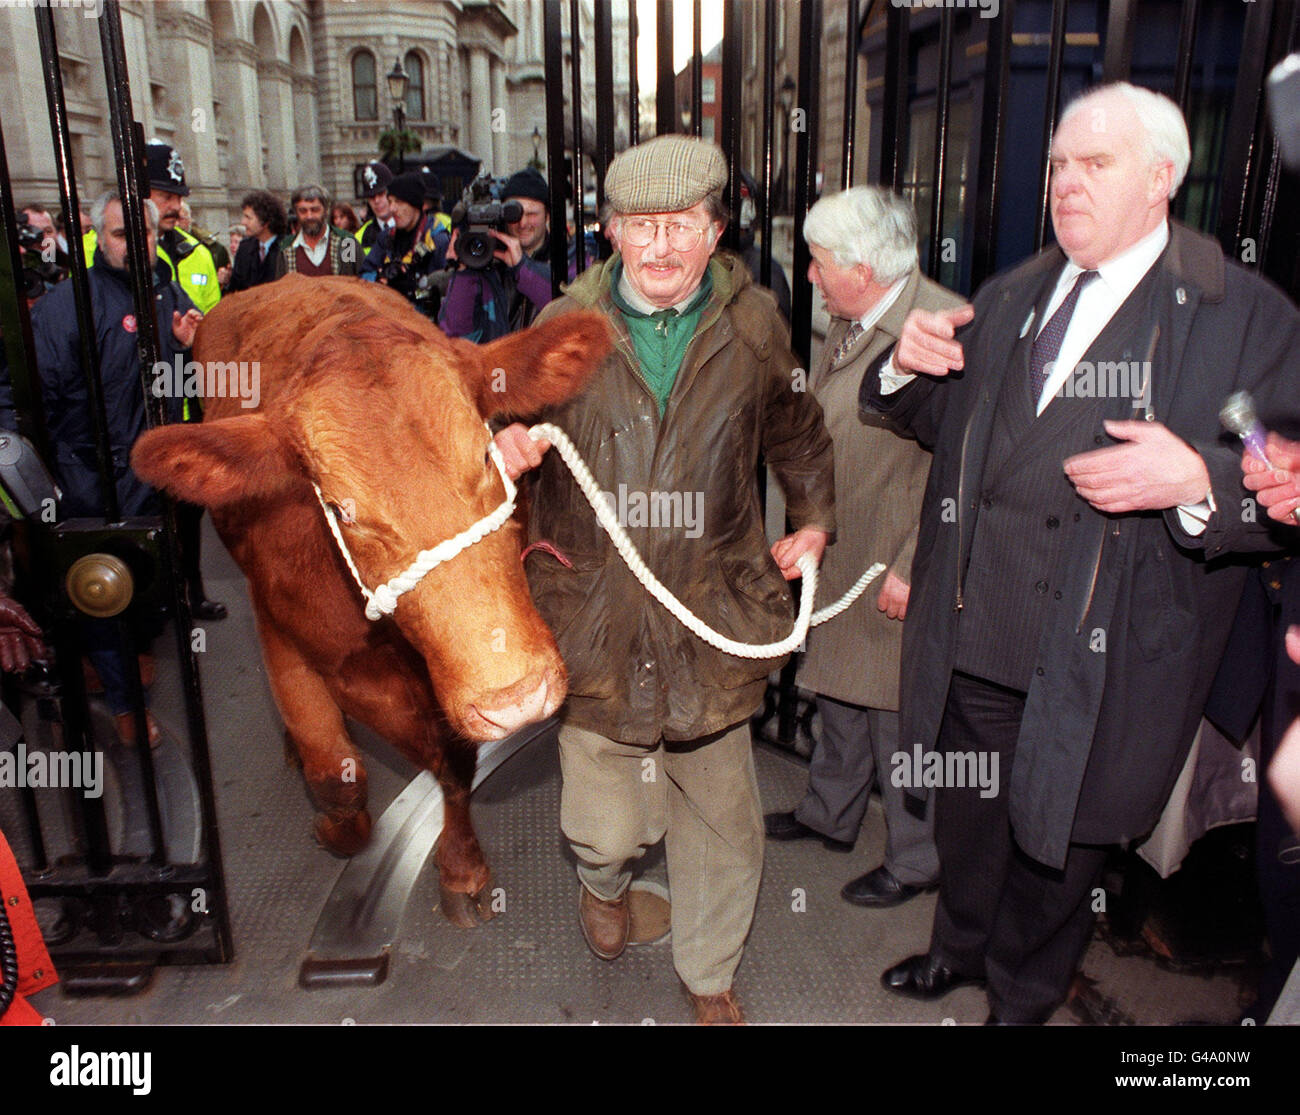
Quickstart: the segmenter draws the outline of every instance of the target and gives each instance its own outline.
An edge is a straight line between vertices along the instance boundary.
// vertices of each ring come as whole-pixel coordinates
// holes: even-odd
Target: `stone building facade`
[[[266,188],[286,198],[297,185],[318,181],[336,198],[355,200],[355,168],[377,156],[379,135],[394,124],[393,106],[385,78],[398,59],[411,80],[405,103],[406,125],[426,147],[446,144],[470,152],[496,175],[508,175],[546,152],[543,5],[535,0],[123,0],[121,9],[134,112],[146,135],[175,145],[185,162],[196,219],[216,232],[238,217],[240,198],[251,188]],[[0,113],[17,202],[56,205],[58,194],[34,17],[29,4],[0,5],[0,68],[10,77],[0,95]],[[86,202],[116,183],[99,37],[94,11],[68,7],[53,10],[79,190]],[[619,143],[627,143],[627,62],[616,50],[616,103],[621,103]],[[595,117],[594,69],[589,55],[580,63],[588,132]],[[595,0],[580,0],[580,34],[590,43]],[[627,6],[613,5],[615,42],[626,42]],[[566,76],[569,71],[568,4],[564,5]]]

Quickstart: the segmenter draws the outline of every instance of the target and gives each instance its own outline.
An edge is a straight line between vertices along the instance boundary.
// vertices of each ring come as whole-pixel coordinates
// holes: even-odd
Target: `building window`
[[[424,69],[421,57],[413,50],[405,56],[403,65],[408,78],[408,84],[405,101],[406,117],[411,120],[425,120],[424,88],[425,90]]]
[[[716,97],[716,79],[712,77],[703,77],[701,81],[701,94],[703,103],[708,104],[715,103]]]
[[[367,51],[362,51],[354,55],[352,62],[352,74],[354,101],[354,116],[357,121],[378,120],[378,103],[376,77],[376,68],[374,55]]]

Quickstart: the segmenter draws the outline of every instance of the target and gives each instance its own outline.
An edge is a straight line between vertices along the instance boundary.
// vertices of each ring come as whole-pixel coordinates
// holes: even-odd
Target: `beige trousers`
[[[662,741],[654,748],[617,742],[593,732],[566,724],[560,726],[559,741],[563,780],[560,824],[578,859],[579,881],[600,899],[612,900],[624,893],[632,879],[631,863],[664,838],[672,904],[672,941],[675,970],[690,991],[698,995],[720,994],[730,988],[754,916],[762,868],[763,826],[748,721],[692,742]]]

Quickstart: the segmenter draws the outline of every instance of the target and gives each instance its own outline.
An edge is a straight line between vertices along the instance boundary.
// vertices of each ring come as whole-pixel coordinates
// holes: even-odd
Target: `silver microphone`
[[[1239,437],[1247,451],[1255,458],[1271,469],[1275,467],[1266,453],[1266,432],[1256,413],[1251,395],[1246,391],[1238,391],[1229,396],[1220,410],[1219,417],[1225,428]],[[1300,507],[1290,513],[1293,520],[1300,526]]]

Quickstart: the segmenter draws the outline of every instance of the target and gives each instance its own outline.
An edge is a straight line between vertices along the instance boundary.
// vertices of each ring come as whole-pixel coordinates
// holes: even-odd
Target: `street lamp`
[[[409,82],[409,78],[402,68],[400,58],[396,58],[393,70],[387,74],[387,81],[393,104],[394,121],[396,132],[396,140],[399,158],[399,174],[404,170],[404,145],[405,119],[404,104]]]
[[[779,98],[784,118],[781,171],[781,194],[783,212],[790,209],[788,174],[788,149],[790,138],[790,119],[796,91],[796,84],[788,72],[782,81],[779,91]]]

